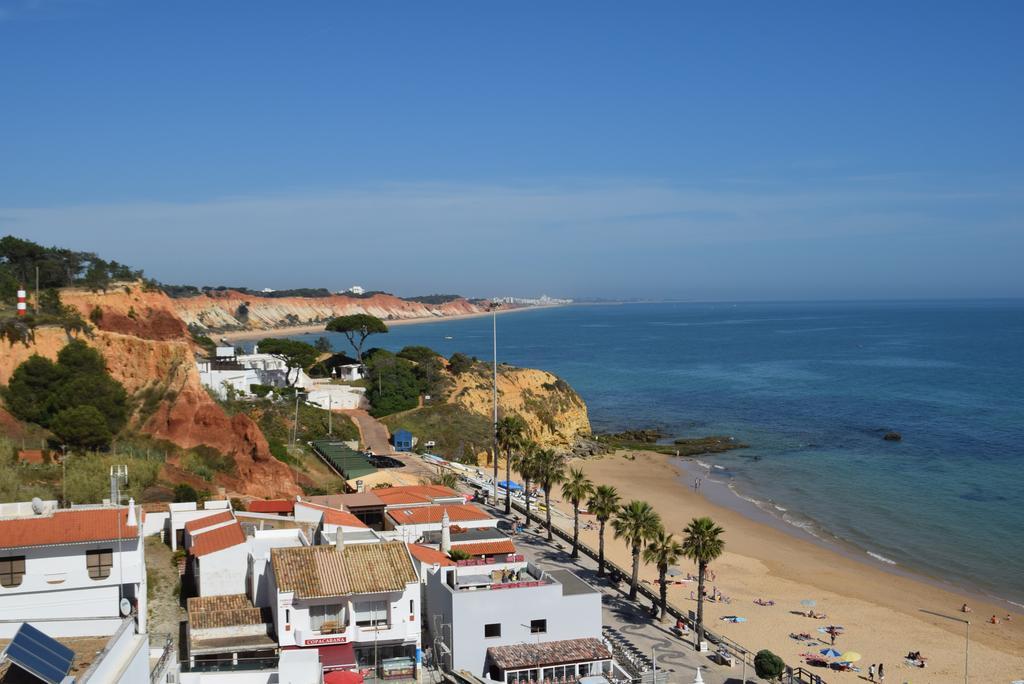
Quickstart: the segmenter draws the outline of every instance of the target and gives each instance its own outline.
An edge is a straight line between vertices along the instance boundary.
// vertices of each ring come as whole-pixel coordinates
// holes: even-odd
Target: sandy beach
[[[726,553],[712,566],[717,578],[709,583],[731,599],[731,603],[705,603],[706,624],[754,651],[767,647],[793,665],[803,664],[800,654],[819,651],[829,645],[828,635],[816,631],[826,625],[840,625],[846,629],[836,642],[836,650],[862,653],[861,674],[819,671],[830,681],[865,681],[869,664],[884,662],[888,682],[963,682],[964,674],[965,625],[929,615],[924,610],[970,619],[970,677],[973,682],[1008,683],[1024,676],[1024,616],[1016,613],[1005,623],[1006,607],[945,590],[924,580],[888,572],[713,503],[684,483],[693,479],[667,456],[649,452],[620,453],[577,462],[595,483],[616,485],[624,500],[643,499],[655,506],[667,528],[678,535],[693,516],[709,515],[725,529]],[[696,581],[671,586],[668,599],[683,610],[696,610],[690,596]],[[609,558],[628,568],[631,562],[627,549],[608,532]],[[829,616],[824,621],[796,615],[805,599],[817,601],[814,610]],[[928,659],[925,670],[906,664],[904,656],[910,651],[919,651]],[[818,638],[812,647],[787,635],[807,632]],[[655,568],[641,565],[641,578],[652,582],[657,576]],[[582,539],[597,548],[597,531],[581,530]],[[746,623],[728,623],[718,619],[726,615],[744,616]],[[686,572],[696,573],[696,566],[685,559],[678,564]],[[756,606],[755,599],[774,600],[775,606]],[[973,611],[966,615],[958,611],[966,600]],[[1000,625],[987,623],[992,614],[998,614]],[[569,505],[559,501],[557,508],[570,511]]]
[[[222,333],[210,333],[218,338],[223,337],[233,343],[243,342],[263,339],[267,337],[286,337],[307,334],[311,335],[325,333],[324,324],[308,325]],[[476,318],[492,315],[491,312],[484,311],[476,313],[441,316],[386,320],[385,322],[389,327],[396,326],[430,323]],[[546,308],[556,308],[564,305],[525,306],[514,308],[500,309],[495,313],[502,315]]]

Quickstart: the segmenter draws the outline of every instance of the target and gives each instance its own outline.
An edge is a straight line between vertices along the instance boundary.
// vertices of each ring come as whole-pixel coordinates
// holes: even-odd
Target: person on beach
[[[989,620],[989,623],[998,625],[999,623],[999,619],[993,614]]]
[[[835,644],[836,638],[836,634],[835,630],[831,630],[829,631],[830,639],[830,645],[834,646]]]
[[[878,673],[879,683],[884,684],[885,675],[884,672],[884,664],[879,663],[878,668]]]
[[[868,678],[870,682],[875,682],[875,665],[871,664],[868,669]]]
[[[966,602],[962,605],[961,610],[961,612],[966,613],[972,612],[971,611],[971,610]]]

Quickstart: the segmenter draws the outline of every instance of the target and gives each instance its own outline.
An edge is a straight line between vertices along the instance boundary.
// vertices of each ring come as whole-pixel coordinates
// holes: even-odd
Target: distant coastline
[[[384,320],[389,327],[443,322],[485,317],[493,314],[502,315],[527,311],[562,308],[577,304],[550,304],[498,309],[493,312],[485,311],[470,313],[441,316]],[[275,328],[226,332],[218,335],[232,342],[247,342],[271,337],[276,338],[321,333],[325,333],[326,322],[323,323]]]

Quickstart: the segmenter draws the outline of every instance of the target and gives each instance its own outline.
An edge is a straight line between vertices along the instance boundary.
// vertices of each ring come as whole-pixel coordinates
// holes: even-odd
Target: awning
[[[324,684],[363,684],[363,676],[356,671],[346,670],[337,670],[324,674],[323,679]]]
[[[321,665],[325,670],[346,667],[354,667],[356,663],[354,651],[354,647],[352,643],[346,643],[337,645],[319,646],[319,652]]]

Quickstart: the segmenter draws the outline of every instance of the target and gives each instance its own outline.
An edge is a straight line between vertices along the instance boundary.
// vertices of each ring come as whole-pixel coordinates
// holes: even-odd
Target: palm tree
[[[708,517],[693,518],[684,530],[685,536],[682,544],[685,557],[698,563],[698,585],[697,598],[698,604],[696,624],[697,640],[698,648],[703,639],[703,607],[706,567],[723,553],[725,543],[722,537],[724,530]]]
[[[437,485],[443,486],[455,490],[459,483],[459,476],[454,471],[445,469],[446,470],[441,470],[431,478],[431,483]]]
[[[569,475],[562,484],[562,495],[573,505],[574,517],[574,530],[571,557],[576,560],[579,555],[578,548],[580,503],[594,493],[594,485],[579,468],[574,468],[569,471]]]
[[[598,560],[599,566],[598,570],[599,576],[604,576],[605,556],[604,552],[605,546],[605,532],[606,522],[619,510],[620,502],[620,496],[615,487],[610,485],[600,485],[595,489],[588,502],[588,510],[595,515],[599,523],[599,551]]]
[[[615,538],[622,538],[631,549],[633,561],[632,574],[629,596],[629,600],[636,600],[639,568],[642,546],[655,536],[662,526],[660,516],[648,502],[633,500],[622,507],[612,521],[612,526]]]
[[[661,528],[656,535],[651,539],[643,553],[643,560],[647,563],[654,564],[658,568],[660,588],[660,614],[659,619],[664,622],[666,618],[667,606],[667,586],[666,577],[669,566],[675,564],[684,553],[683,545],[670,533]]]
[[[510,515],[512,510],[511,505],[511,464],[513,451],[522,447],[526,428],[525,422],[517,413],[503,417],[497,424],[497,440],[499,448],[504,450],[506,454],[506,478],[505,511],[506,515]],[[494,476],[497,481],[497,454],[495,454]]]
[[[537,470],[537,459],[538,445],[532,441],[527,441],[522,445],[521,450],[515,460],[515,468],[523,479],[525,491],[526,523],[528,527],[531,521],[530,512],[530,481],[535,479]]]
[[[550,449],[543,449],[537,451],[537,469],[536,473],[537,479],[543,490],[545,495],[547,538],[549,542],[553,540],[551,507],[550,498],[551,492],[555,485],[565,480],[565,462],[563,457]]]

